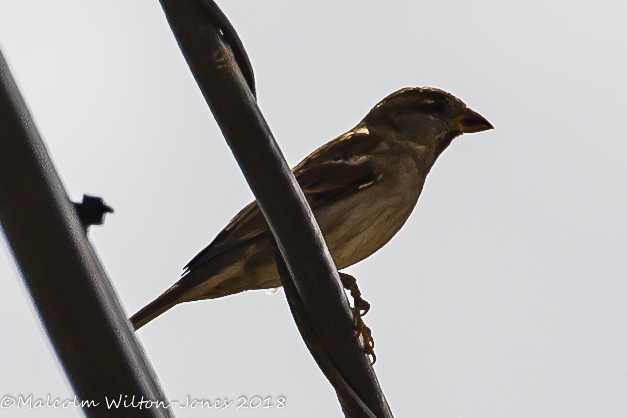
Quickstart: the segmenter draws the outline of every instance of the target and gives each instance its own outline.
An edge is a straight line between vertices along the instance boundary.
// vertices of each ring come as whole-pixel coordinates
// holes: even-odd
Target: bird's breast
[[[336,264],[339,269],[352,265],[368,257],[386,244],[400,229],[407,220],[416,204],[424,183],[426,173],[421,173],[414,160],[408,156],[399,156],[395,158],[387,158],[378,164],[378,171],[382,174],[379,181],[355,194],[326,207],[316,209],[315,214]]]

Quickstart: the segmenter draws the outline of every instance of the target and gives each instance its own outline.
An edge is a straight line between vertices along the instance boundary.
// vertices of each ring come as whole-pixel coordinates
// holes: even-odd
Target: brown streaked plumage
[[[438,157],[454,138],[464,133],[478,132],[493,128],[490,123],[451,94],[433,88],[405,88],[390,95],[377,104],[356,127],[319,148],[292,169],[316,217],[338,269],[345,268],[370,256],[384,245],[397,233],[408,218],[416,204],[428,173]],[[281,283],[274,263],[265,220],[256,202],[252,202],[243,209],[212,242],[185,266],[183,278],[131,318],[136,330],[178,303],[220,297],[248,290],[280,287]]]

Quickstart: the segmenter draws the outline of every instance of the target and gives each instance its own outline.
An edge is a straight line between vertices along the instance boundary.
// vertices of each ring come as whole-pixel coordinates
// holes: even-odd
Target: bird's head
[[[453,139],[461,134],[478,132],[493,129],[492,125],[483,117],[466,106],[461,100],[446,92],[438,89],[425,87],[421,88],[405,88],[391,94],[378,103],[366,116],[359,125],[366,127],[371,134],[376,132],[389,138],[401,141],[410,141],[415,144],[433,149],[436,157],[447,148]]]

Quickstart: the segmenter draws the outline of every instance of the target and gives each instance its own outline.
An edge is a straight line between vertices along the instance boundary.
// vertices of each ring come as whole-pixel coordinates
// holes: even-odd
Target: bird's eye
[[[435,100],[437,101],[429,101],[425,102],[422,104],[423,112],[427,113],[440,114],[445,112],[446,110],[446,104],[445,102],[440,100]]]
[[[445,112],[447,108],[446,102],[439,100],[428,100],[418,104],[410,105],[409,110],[416,111],[427,114],[440,114]]]

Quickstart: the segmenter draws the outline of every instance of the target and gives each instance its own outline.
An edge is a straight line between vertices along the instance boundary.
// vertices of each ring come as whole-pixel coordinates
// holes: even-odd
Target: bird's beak
[[[462,133],[474,133],[492,129],[494,129],[493,125],[488,122],[485,118],[474,111],[470,109],[466,108],[459,120],[459,128]]]

